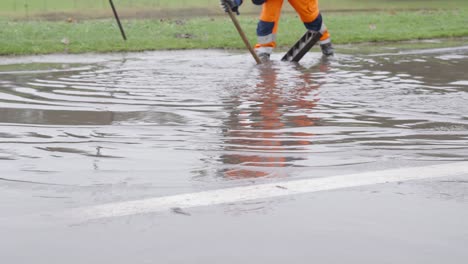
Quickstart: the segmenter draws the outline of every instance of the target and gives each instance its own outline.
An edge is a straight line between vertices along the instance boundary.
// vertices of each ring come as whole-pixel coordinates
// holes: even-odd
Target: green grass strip
[[[73,13],[80,12],[85,12],[89,13],[98,12],[110,12],[109,0],[0,0],[0,15],[17,17],[52,12],[69,12]],[[382,9],[390,10],[419,9],[467,9],[468,3],[466,0],[433,0],[429,1],[417,0],[320,0],[319,3],[321,9],[325,11],[330,10],[360,10],[365,9],[369,10]],[[164,9],[199,8],[220,10],[218,0],[113,0],[120,11],[131,10]],[[255,7],[250,1],[246,1],[240,10],[250,10]],[[287,9],[290,5],[285,2],[285,6]]]
[[[12,21],[0,20],[0,55],[19,55],[30,54],[100,52],[158,50],[167,49],[200,49],[217,48],[240,49],[244,48],[243,44],[230,20],[226,17],[211,18],[192,18],[185,20],[124,20],[123,24],[129,39],[126,43],[121,38],[118,28],[114,20],[91,20],[75,23],[60,22]],[[324,14],[325,21],[332,35],[333,41],[338,44],[349,43],[408,40],[420,39],[457,37],[468,36],[468,10],[451,10],[447,11],[429,11],[397,12]],[[278,34],[278,43],[280,47],[289,47],[303,34],[305,30],[300,20],[294,14],[287,14],[282,17]],[[257,18],[240,15],[239,19],[251,42],[255,43],[255,33]],[[69,44],[61,43],[64,39],[69,40]]]

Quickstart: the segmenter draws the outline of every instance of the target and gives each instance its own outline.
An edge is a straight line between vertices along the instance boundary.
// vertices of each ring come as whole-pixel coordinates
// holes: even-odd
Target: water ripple
[[[396,54],[377,56],[340,55],[329,61],[319,59],[314,53],[308,56],[309,61],[301,65],[277,62],[256,67],[243,55],[211,51],[160,52],[111,56],[107,55],[88,63],[71,55],[68,61],[43,58],[44,62],[2,64],[0,68],[0,171],[1,175],[20,170],[21,176],[7,178],[21,182],[45,182],[36,178],[46,177],[52,184],[105,184],[113,182],[112,178],[92,178],[89,173],[125,173],[148,172],[129,181],[135,183],[150,183],[157,186],[190,186],[195,182],[218,184],[226,180],[265,177],[297,177],[306,173],[317,177],[344,170],[359,170],[364,167],[389,166],[396,160],[410,162],[431,162],[468,159],[468,96],[465,76],[458,68],[468,68],[466,49],[454,49],[447,64],[447,56],[429,56],[425,53]],[[116,176],[115,181],[122,181],[122,176]]]

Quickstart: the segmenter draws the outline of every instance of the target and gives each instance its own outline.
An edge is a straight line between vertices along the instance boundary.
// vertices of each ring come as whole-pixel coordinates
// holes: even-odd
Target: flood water
[[[316,49],[297,64],[280,62],[281,53],[275,54],[271,63],[256,67],[249,55],[241,51],[174,51],[97,55],[58,55],[0,58],[0,256],[8,263],[304,263],[311,259],[318,263],[464,263],[467,258],[466,244],[468,240],[467,175],[436,172],[445,177],[390,183],[378,171],[414,172],[417,165],[426,168],[422,174],[429,174],[426,165],[439,165],[450,172],[457,166],[465,171],[468,158],[468,48],[465,42],[450,48],[424,48],[376,46],[341,46],[335,59],[323,60]],[[253,197],[264,182],[280,193],[292,191],[282,185],[296,179],[325,181],[338,174],[344,182],[358,180],[355,187],[279,197],[269,196],[257,200],[228,199],[224,204],[204,198],[210,206],[170,207],[159,211],[151,209],[167,196],[209,190],[244,190],[239,196]],[[110,214],[109,218],[86,221],[85,211],[96,206]],[[367,185],[351,174],[360,175],[370,172],[367,179],[381,177],[380,184]],[[128,205],[127,201],[139,201],[150,208],[145,212]],[[74,209],[80,219],[64,217]],[[119,210],[137,212],[118,217]],[[192,200],[203,200],[203,196],[192,195]]]
[[[0,59],[0,178],[2,187],[25,189],[39,200],[52,197],[65,199],[64,205],[70,206],[227,187],[281,179],[320,177],[354,172],[468,160],[468,45],[452,48],[398,51],[381,49],[378,53],[360,53],[338,54],[333,60],[324,60],[314,51],[299,64],[279,62],[280,54],[275,55],[271,64],[255,66],[252,59],[244,53],[217,51],[179,51],[136,53],[111,55],[57,55]]]

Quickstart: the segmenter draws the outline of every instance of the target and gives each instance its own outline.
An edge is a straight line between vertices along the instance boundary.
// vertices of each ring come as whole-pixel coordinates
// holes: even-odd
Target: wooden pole
[[[227,12],[235,26],[241,37],[245,45],[248,49],[252,55],[255,60],[257,64],[262,64],[261,60],[255,52],[241,27],[236,17],[230,8],[229,9],[228,7],[228,12]],[[225,2],[225,4],[229,7],[229,5],[229,4]],[[222,0],[225,1],[227,0]]]
[[[117,12],[115,8],[114,4],[112,0],[109,0],[111,7],[113,11],[114,15],[116,19],[122,36],[125,41],[127,40],[127,38],[125,34],[124,30],[121,23]]]

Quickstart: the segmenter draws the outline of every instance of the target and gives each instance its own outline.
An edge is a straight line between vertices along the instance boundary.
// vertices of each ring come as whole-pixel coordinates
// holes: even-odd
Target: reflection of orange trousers
[[[258,42],[255,48],[258,53],[266,52],[270,54],[272,50],[276,45],[276,33],[278,28],[278,24],[284,0],[268,0],[261,6],[263,7],[257,29]],[[323,22],[318,6],[318,0],[288,0],[299,15],[302,21],[308,30],[320,31],[323,34],[320,40],[322,44],[329,42],[330,35]]]

